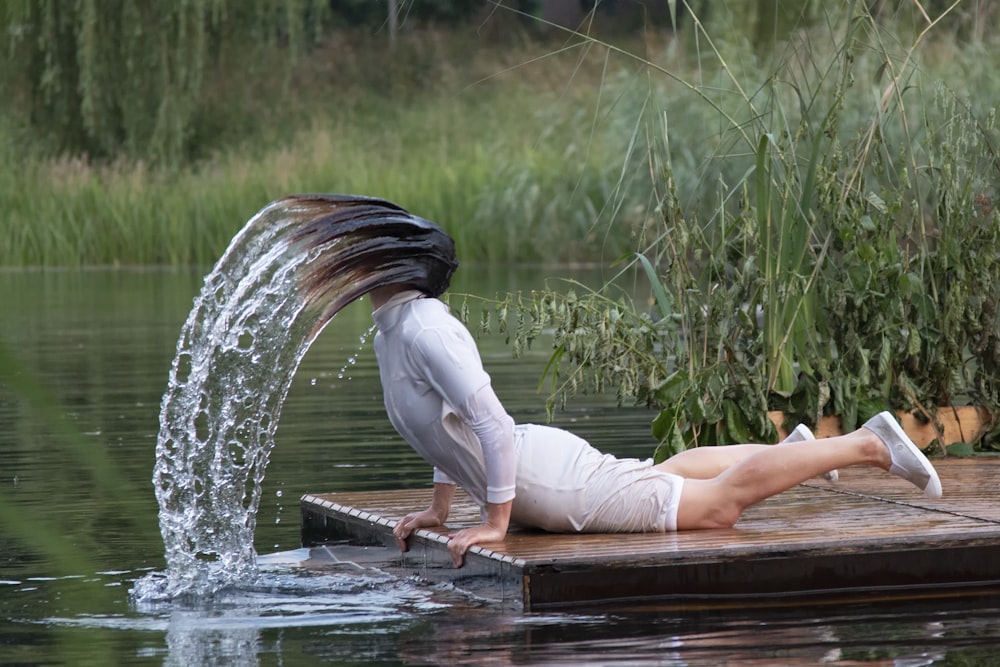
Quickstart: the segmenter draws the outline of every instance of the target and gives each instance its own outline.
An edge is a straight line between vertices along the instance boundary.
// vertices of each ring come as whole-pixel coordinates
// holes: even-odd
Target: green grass
[[[478,64],[463,73],[440,64],[415,85],[407,72],[385,73],[372,81],[370,69],[332,75],[313,65],[296,70],[290,81],[278,67],[250,89],[210,92],[205,121],[196,132],[205,138],[201,157],[179,167],[161,167],[131,159],[105,164],[17,148],[12,124],[0,125],[0,150],[12,158],[0,165],[0,190],[6,194],[0,218],[0,265],[182,264],[214,262],[246,219],[271,200],[293,192],[336,192],[382,196],[443,225],[455,236],[464,259],[537,262],[616,257],[631,244],[628,233],[607,233],[614,196],[646,201],[649,181],[633,180],[626,190],[619,184],[623,152],[637,121],[630,108],[605,109],[600,94],[640,99],[646,94],[641,79],[625,76],[616,81],[602,81],[606,68],[622,72],[637,67],[628,57],[606,64],[604,54],[592,54],[577,62],[583,48],[505,73],[504,63]],[[511,55],[495,50],[481,59]],[[636,224],[621,215],[615,224]],[[518,57],[529,61],[534,55],[525,50]],[[445,63],[459,56],[437,55]],[[532,47],[547,55],[549,47]]]
[[[204,262],[218,256],[230,238],[254,212],[273,199],[292,192],[334,192],[368,194],[388,198],[451,229],[469,258],[526,261],[570,259],[565,253],[547,257],[534,230],[544,230],[543,238],[584,239],[598,221],[592,212],[602,208],[618,177],[618,140],[599,147],[575,146],[571,140],[538,142],[531,120],[509,121],[500,115],[467,117],[455,113],[453,101],[399,114],[382,111],[383,125],[371,132],[359,127],[367,119],[343,118],[334,125],[314,121],[310,129],[297,132],[285,146],[269,149],[229,150],[184,170],[157,169],[134,163],[96,167],[75,159],[29,160],[16,170],[4,168],[0,181],[8,196],[0,222],[0,232],[8,241],[0,252],[0,264],[131,264]],[[518,100],[524,107],[538,100],[528,92]],[[591,239],[589,253],[598,245]]]

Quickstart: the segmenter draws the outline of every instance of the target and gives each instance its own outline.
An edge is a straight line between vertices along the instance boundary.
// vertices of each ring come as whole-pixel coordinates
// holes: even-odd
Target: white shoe
[[[942,495],[942,487],[936,471],[930,462],[906,434],[890,412],[884,411],[871,418],[862,426],[877,435],[889,449],[892,463],[889,472],[906,480],[923,490],[926,496],[939,499]]]
[[[804,424],[798,424],[780,444],[784,444],[803,441],[816,440],[813,432]],[[831,483],[837,482],[839,478],[839,474],[837,470],[832,470],[820,476]]]
[[[784,444],[815,439],[813,432],[804,424],[799,423],[779,444]]]

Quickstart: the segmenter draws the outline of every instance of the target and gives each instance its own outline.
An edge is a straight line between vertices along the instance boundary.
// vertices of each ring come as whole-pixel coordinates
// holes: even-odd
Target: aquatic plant
[[[622,400],[636,400],[660,410],[652,429],[661,442],[657,458],[697,445],[776,440],[777,433],[766,412],[776,409],[811,424],[832,413],[848,431],[881,409],[911,410],[932,423],[937,407],[968,403],[984,405],[996,414],[1000,403],[1000,327],[993,287],[1000,281],[1000,219],[994,205],[997,169],[995,109],[980,111],[941,81],[927,80],[918,66],[918,46],[949,11],[928,21],[901,56],[895,40],[868,13],[849,13],[838,23],[836,58],[817,60],[811,43],[798,42],[753,89],[735,74],[741,70],[706,33],[701,36],[731,94],[718,102],[707,87],[687,86],[701,104],[717,110],[718,148],[693,184],[682,181],[672,127],[678,110],[662,113],[649,168],[656,180],[658,223],[646,231],[648,242],[620,265],[622,276],[637,273],[648,283],[650,302],[637,302],[620,295],[615,286],[591,292],[549,290],[532,296],[509,295],[498,307],[526,322],[512,329],[517,347],[528,343],[536,331],[553,326],[555,348],[549,367],[551,403],[557,404],[578,391],[614,388]],[[866,72],[880,72],[884,80],[870,99],[855,94]]]

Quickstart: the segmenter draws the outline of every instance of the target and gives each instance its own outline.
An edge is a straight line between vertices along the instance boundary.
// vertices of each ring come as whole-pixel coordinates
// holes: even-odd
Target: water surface
[[[430,471],[393,432],[384,414],[370,339],[371,318],[365,302],[341,312],[304,357],[285,403],[263,489],[254,541],[263,573],[259,580],[206,598],[140,604],[128,593],[136,580],[165,568],[151,479],[160,403],[180,329],[207,268],[186,270],[0,271],[0,340],[50,393],[79,436],[70,441],[5,382],[0,387],[0,664],[114,665],[282,664],[762,664],[992,664],[1000,646],[1000,602],[986,599],[972,606],[903,604],[893,607],[803,609],[771,614],[703,614],[621,609],[525,615],[446,587],[433,587],[299,549],[298,498],[304,493],[430,485]],[[556,418],[600,447],[621,455],[648,456],[653,448],[646,410],[618,407],[607,397],[582,397]],[[547,355],[544,344],[517,361],[499,336],[483,337],[484,360],[502,398],[518,421],[545,421],[544,396],[535,391]],[[485,295],[540,286],[549,273],[530,269],[461,268],[453,291]]]

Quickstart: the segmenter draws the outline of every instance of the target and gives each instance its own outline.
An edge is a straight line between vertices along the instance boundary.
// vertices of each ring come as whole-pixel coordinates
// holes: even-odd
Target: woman
[[[457,484],[482,508],[482,523],[450,535],[449,549],[455,566],[460,568],[470,545],[503,540],[511,523],[557,532],[657,532],[733,526],[746,508],[807,480],[850,465],[875,466],[906,479],[932,497],[941,497],[941,485],[935,469],[888,412],[879,414],[853,433],[812,442],[785,443],[780,446],[748,444],[687,450],[660,464],[605,455],[565,430],[539,425],[515,425],[495,394],[471,334],[440,300],[404,284],[382,286],[369,293],[378,330],[374,343],[382,381],[387,412],[396,430],[434,469],[434,491],[430,508],[404,516],[393,529],[399,548],[407,550],[407,540],[414,530],[446,523]]]

